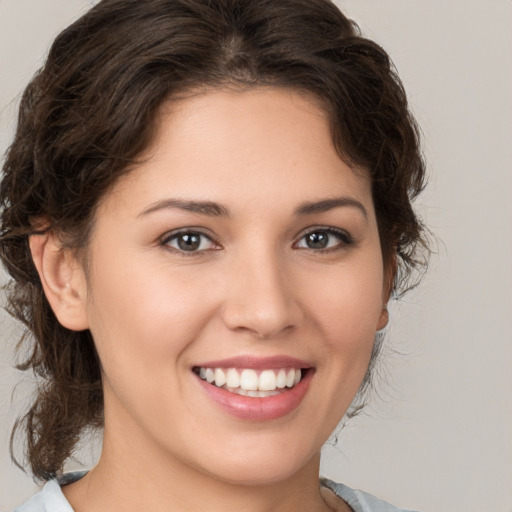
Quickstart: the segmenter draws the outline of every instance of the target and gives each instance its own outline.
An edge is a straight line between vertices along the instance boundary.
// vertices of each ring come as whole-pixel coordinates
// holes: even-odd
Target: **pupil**
[[[183,250],[187,251],[191,251],[195,250],[199,247],[200,243],[200,237],[195,234],[184,234],[178,238],[178,246]]]
[[[309,234],[307,238],[308,244],[309,247],[315,249],[321,249],[326,247],[328,242],[328,237],[326,233],[318,232],[317,233],[313,233]]]

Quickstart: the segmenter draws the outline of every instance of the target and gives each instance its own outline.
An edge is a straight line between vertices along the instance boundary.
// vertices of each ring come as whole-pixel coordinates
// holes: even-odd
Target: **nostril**
[[[237,304],[232,304],[225,308],[222,313],[224,323],[230,330],[242,333],[248,333],[258,339],[263,340],[271,338],[293,330],[298,324],[300,316],[295,310],[294,306],[271,307],[271,303],[265,307],[259,307],[254,304],[243,305],[239,303]]]

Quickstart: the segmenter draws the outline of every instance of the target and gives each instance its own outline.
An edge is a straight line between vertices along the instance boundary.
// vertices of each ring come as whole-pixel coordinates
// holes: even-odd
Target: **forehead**
[[[305,144],[308,139],[310,149],[316,148],[319,140],[323,144],[330,139],[330,125],[326,109],[322,108],[319,100],[311,94],[282,88],[261,87],[250,88],[208,89],[193,92],[174,101],[168,101],[161,107],[155,122],[155,136],[148,152],[150,156],[157,156],[159,152],[173,142],[180,143],[185,150],[185,145],[197,145],[211,150],[221,142],[223,146],[229,146],[240,151],[242,146],[255,149],[262,144],[266,144],[267,149],[279,148],[280,153],[287,149],[280,142],[293,143],[293,150],[297,153],[297,144]],[[279,144],[269,144],[272,140]]]
[[[354,170],[341,159],[332,141],[328,115],[313,96],[285,89],[258,88],[246,90],[213,90],[197,92],[166,104],[161,108],[156,121],[154,139],[134,170],[119,182],[118,191],[133,187],[136,192],[136,202],[168,196],[210,200],[226,203],[258,204],[295,203],[351,193],[358,200],[368,202],[370,186],[368,174],[360,169]]]

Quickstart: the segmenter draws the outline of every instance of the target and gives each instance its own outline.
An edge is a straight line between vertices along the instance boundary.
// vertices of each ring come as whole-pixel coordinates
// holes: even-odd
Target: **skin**
[[[376,332],[387,324],[385,304],[388,294],[369,179],[364,171],[354,171],[338,157],[331,139],[327,117],[311,97],[284,90],[262,88],[235,92],[220,90],[199,93],[162,108],[156,136],[142,163],[116,184],[99,205],[87,254],[87,274],[71,252],[62,250],[55,235],[33,236],[30,245],[48,297],[59,320],[70,329],[91,329],[102,364],[105,402],[104,448],[98,465],[83,479],[63,489],[76,512],[150,510],[194,510],[227,511],[349,510],[346,504],[318,486],[320,449],[348,408],[366,372]],[[191,368],[199,363],[243,355],[262,357],[284,355],[306,360],[315,372],[301,405],[285,417],[267,421],[247,421],[228,414],[205,394]],[[230,215],[210,215],[162,203],[171,199],[215,202]],[[199,250],[187,253],[180,249],[174,231],[185,228],[204,233]],[[297,214],[299,206],[342,197],[340,204],[321,211]],[[304,235],[313,232],[327,235],[327,248],[311,249]],[[326,233],[326,229],[342,230],[342,236]]]

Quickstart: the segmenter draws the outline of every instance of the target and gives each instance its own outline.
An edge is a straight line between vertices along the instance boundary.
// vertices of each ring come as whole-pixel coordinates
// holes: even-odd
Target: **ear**
[[[387,325],[389,321],[389,314],[387,306],[387,303],[383,303],[381,312],[378,321],[377,325],[376,330],[379,331],[385,328]]]
[[[393,285],[397,270],[397,262],[396,253],[394,253],[384,269],[384,277],[382,299],[382,309],[378,320],[377,327],[377,331],[384,329],[387,325],[389,321],[389,314],[387,305],[390,299],[393,288]]]
[[[52,230],[43,233],[31,235],[29,239],[30,250],[46,296],[54,313],[61,324],[66,328],[77,331],[84,330],[89,327],[86,307],[87,303],[87,286],[83,269],[76,257],[70,249],[63,248],[58,236]]]

